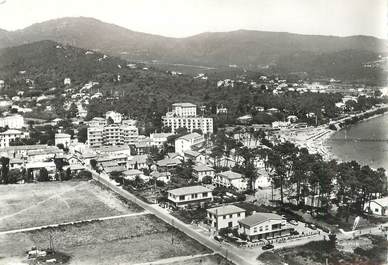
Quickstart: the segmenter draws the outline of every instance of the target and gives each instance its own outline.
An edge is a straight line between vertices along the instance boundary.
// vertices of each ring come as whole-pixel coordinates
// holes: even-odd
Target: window
[[[198,195],[199,194],[192,194],[191,197],[192,199],[196,199]]]
[[[226,219],[226,215],[225,216],[224,214],[223,219]]]
[[[257,233],[257,227],[254,227],[254,233]]]
[[[229,215],[230,220],[232,217],[232,215]]]
[[[267,224],[265,227],[266,232],[268,229],[269,231],[269,226]]]
[[[208,193],[206,192],[205,191],[202,195],[202,197],[208,197]]]
[[[237,213],[237,217],[240,217],[240,213]]]
[[[261,225],[259,228],[260,233],[261,232],[263,231],[263,227]]]
[[[375,208],[375,212],[378,212],[378,208]]]
[[[183,195],[181,196],[179,196],[179,200],[181,200],[181,201],[185,199],[185,196]]]

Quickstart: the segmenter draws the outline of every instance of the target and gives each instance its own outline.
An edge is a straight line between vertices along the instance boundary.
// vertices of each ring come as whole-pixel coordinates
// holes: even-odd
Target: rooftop
[[[219,216],[231,214],[244,212],[247,211],[243,209],[234,205],[225,205],[227,206],[223,206],[207,209],[207,211],[215,215]]]
[[[127,170],[123,172],[124,175],[129,176],[138,175],[143,174],[143,172],[139,170],[135,169],[129,169],[131,170]]]
[[[185,156],[186,154],[193,157],[197,157],[202,154],[199,153],[199,152],[191,150],[185,150],[184,152]]]
[[[382,198],[371,200],[374,202],[384,207],[388,207],[388,197],[382,197]]]
[[[191,194],[199,193],[204,192],[211,192],[211,190],[203,186],[197,185],[199,186],[191,186],[179,188],[167,191],[170,193],[177,196]]]
[[[240,223],[248,226],[251,227],[269,220],[282,220],[282,218],[280,215],[271,213],[256,213],[244,219],[239,221]]]
[[[165,159],[157,161],[157,165],[161,167],[171,167],[176,166],[182,163],[181,162],[178,158],[169,159],[171,158],[165,158]]]
[[[123,172],[125,171],[125,167],[123,166],[113,166],[115,167],[110,167],[104,170],[108,173],[117,172]]]
[[[236,179],[240,179],[244,176],[242,174],[231,171],[225,171],[217,174],[219,175],[230,180]]]
[[[206,165],[202,164],[197,164],[193,166],[193,170],[198,171],[196,172],[207,171],[214,171],[214,169]]]
[[[199,138],[202,138],[203,136],[197,133],[192,133],[185,135],[178,138],[179,139],[183,139],[189,141]]]
[[[196,105],[191,103],[175,103],[173,104],[172,105],[172,106],[177,107],[196,107]]]

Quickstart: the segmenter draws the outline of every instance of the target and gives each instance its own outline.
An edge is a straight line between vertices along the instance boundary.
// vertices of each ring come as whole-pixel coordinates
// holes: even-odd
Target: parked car
[[[216,240],[220,242],[223,242],[224,241],[223,237],[217,235],[213,238]]]
[[[290,219],[292,220],[288,220],[289,223],[296,226],[297,224],[298,226],[298,221],[294,220]]]
[[[306,228],[307,227],[313,230],[316,230],[318,228],[313,224],[306,224]]]
[[[267,250],[275,248],[273,247],[275,246],[271,244],[267,244],[263,246],[262,249],[263,250]]]

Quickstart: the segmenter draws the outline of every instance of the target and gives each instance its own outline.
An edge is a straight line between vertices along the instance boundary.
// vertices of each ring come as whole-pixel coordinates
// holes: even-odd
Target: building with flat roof
[[[288,236],[293,229],[286,224],[286,220],[279,215],[271,213],[256,213],[244,219],[238,221],[239,224],[238,233],[246,236],[249,241],[256,240]]]
[[[100,147],[105,145],[109,145],[113,146],[118,145],[132,145],[136,144],[138,137],[139,137],[138,128],[134,126],[115,124],[109,124],[111,125],[88,127],[88,143],[89,147]]]
[[[9,147],[11,142],[17,139],[20,139],[27,138],[29,134],[25,132],[13,129],[10,129],[6,131],[1,133],[0,134],[0,148]]]
[[[204,207],[205,205],[213,200],[212,191],[208,188],[199,185],[197,186],[191,186],[179,188],[171,190],[168,190],[168,199],[171,204],[175,207],[180,208],[184,208],[190,206],[197,206]]]
[[[241,208],[234,205],[227,205],[223,206],[207,209],[207,218],[209,222],[209,225],[217,230],[224,228],[233,228],[238,227],[239,223],[238,224],[239,221],[244,219],[245,218],[246,210]]]
[[[61,144],[66,148],[68,148],[70,144],[71,139],[71,135],[70,134],[62,133],[56,133],[55,136],[55,146],[59,146],[57,145]]]
[[[184,151],[196,149],[197,150],[203,146],[205,142],[204,136],[197,133],[191,133],[180,137],[175,140],[175,152],[179,154],[183,157],[184,157]]]
[[[231,171],[225,171],[216,174],[213,180],[213,185],[218,186],[222,186],[228,188],[234,188],[238,191],[244,191],[246,190],[248,186],[248,182],[244,177],[242,174]]]
[[[114,111],[108,111],[107,113],[106,111],[105,117],[107,121],[110,117],[112,119],[114,123],[119,124],[122,122],[122,118],[123,118],[122,114]]]
[[[164,126],[171,128],[172,133],[175,133],[176,129],[181,128],[186,128],[190,132],[196,129],[200,129],[204,134],[213,134],[213,119],[200,116],[197,115],[197,106],[193,104],[189,103],[176,103],[172,105],[172,111],[166,113],[166,115],[162,117]]]
[[[0,118],[0,127],[7,127],[11,129],[20,129],[24,127],[24,117],[18,114],[14,114],[16,115],[12,115]]]

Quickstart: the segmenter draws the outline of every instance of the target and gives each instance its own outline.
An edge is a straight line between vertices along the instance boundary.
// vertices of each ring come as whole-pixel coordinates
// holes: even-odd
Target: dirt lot
[[[17,260],[22,261],[24,252],[34,246],[44,248],[48,246],[50,235],[52,236],[55,249],[71,256],[70,264],[85,265],[93,265],[97,264],[101,265],[130,264],[149,262],[173,257],[193,255],[210,252],[207,248],[180,232],[174,229],[170,226],[152,215],[137,216],[94,222],[94,223],[66,226],[58,228],[51,228],[30,232],[11,234],[0,236],[0,264],[17,264]],[[207,258],[211,263],[201,263],[204,264],[218,264],[216,258]],[[191,262],[182,264],[195,264],[196,260]]]
[[[66,222],[77,221],[95,218],[126,214],[136,212],[142,211],[142,209],[133,204],[124,204],[115,196],[111,193],[90,182],[84,181],[71,181],[67,182],[52,182],[32,184],[0,185],[0,231],[4,231]]]

